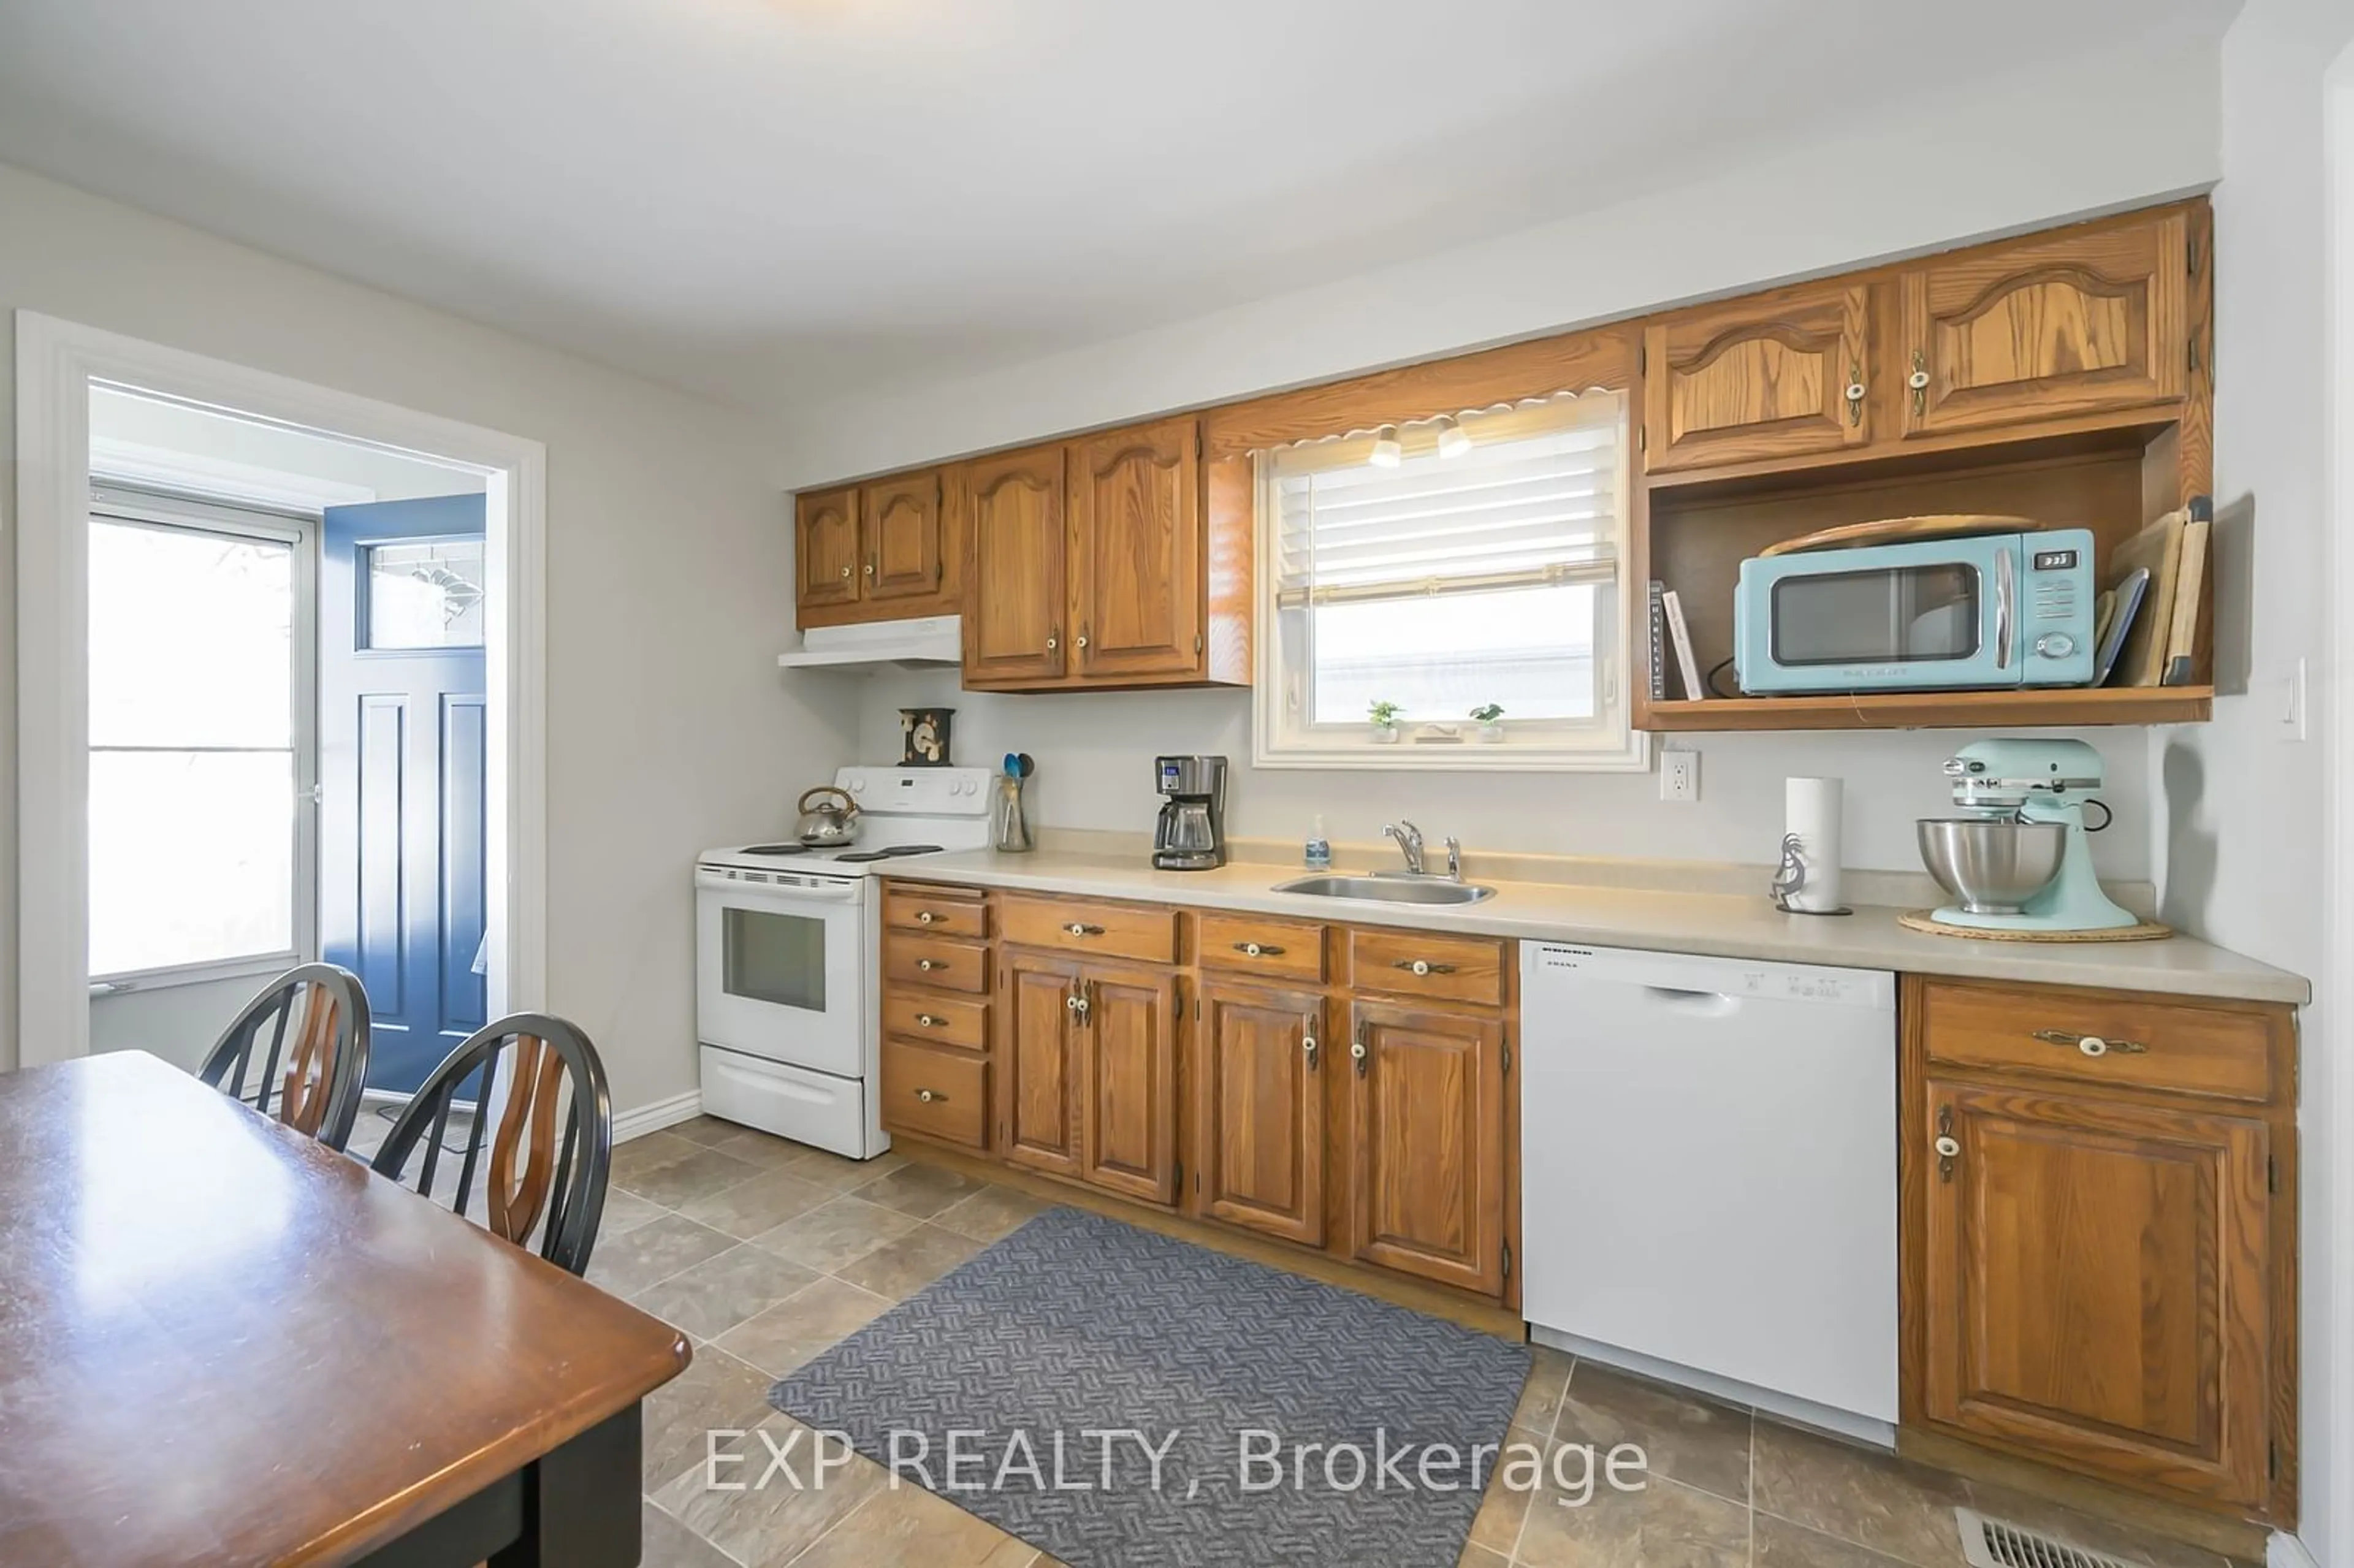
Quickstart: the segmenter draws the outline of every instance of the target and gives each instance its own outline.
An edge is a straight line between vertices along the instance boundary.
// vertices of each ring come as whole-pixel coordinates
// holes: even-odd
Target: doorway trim
[[[27,1066],[88,1054],[87,888],[89,387],[94,382],[122,385],[241,418],[425,458],[480,473],[486,481],[486,574],[494,591],[485,647],[493,704],[488,788],[489,853],[502,872],[489,885],[490,1013],[546,1006],[546,446],[534,440],[20,309],[16,313],[17,588],[18,1001],[15,1022],[17,1065]]]

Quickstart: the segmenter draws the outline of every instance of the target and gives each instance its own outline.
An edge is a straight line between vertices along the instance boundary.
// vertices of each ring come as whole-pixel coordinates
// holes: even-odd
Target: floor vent
[[[2147,1568],[2147,1564],[2081,1548],[2006,1520],[1987,1517],[1967,1508],[1955,1509],[1967,1562],[1973,1568]]]

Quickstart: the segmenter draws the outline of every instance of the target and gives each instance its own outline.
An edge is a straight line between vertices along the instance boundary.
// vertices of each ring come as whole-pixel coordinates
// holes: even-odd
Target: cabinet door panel
[[[1659,471],[1834,450],[1870,440],[1869,398],[1848,395],[1867,381],[1869,292],[1863,285],[1829,285],[1797,289],[1675,313],[1646,329],[1646,470]]]
[[[1084,1056],[1083,1174],[1088,1181],[1110,1191],[1156,1203],[1172,1203],[1176,1199],[1175,981],[1168,971],[1089,969],[1085,976],[1087,1016],[1081,1036]]]
[[[1201,517],[1197,423],[1186,418],[1073,443],[1069,459],[1078,673],[1084,677],[1106,678],[1193,672],[1202,666]]]
[[[2182,213],[2157,219],[2005,246],[1988,251],[1925,261],[1904,271],[1901,281],[1903,373],[1922,385],[1903,391],[1904,432],[1908,437],[2138,406],[2180,397],[2187,376],[2188,228]]]
[[[863,493],[862,510],[865,558],[861,569],[866,599],[880,601],[923,599],[938,596],[951,588],[938,473],[927,472],[869,484]]]
[[[1361,1002],[1355,1006],[1351,1044],[1352,1246],[1360,1260],[1491,1295],[1502,1288],[1504,1152],[1500,1022],[1491,1018],[1407,1011]]]
[[[1059,680],[1066,673],[1066,561],[1064,459],[1060,446],[975,461],[957,470],[951,480],[955,531],[963,538],[967,563],[963,615],[963,670],[966,684],[1021,683]]]
[[[1195,1162],[1204,1214],[1312,1246],[1324,1243],[1325,1075],[1324,1001],[1320,995],[1225,985],[1204,988],[1198,1034]]]
[[[2261,1121],[2068,1094],[1930,1081],[1925,1105],[1925,1188],[1924,1415],[1986,1437],[2239,1505],[2260,1506],[2267,1495],[2266,1420],[2267,1129]]]
[[[1002,964],[997,1004],[1001,1017],[998,1043],[1000,1150],[1008,1160],[1047,1171],[1076,1176],[1080,1169],[1079,1089],[1075,1044],[1077,1030],[1069,1003],[1077,991],[1077,972],[1072,965],[1014,954]]]
[[[797,605],[802,609],[835,609],[856,604],[860,599],[858,492],[847,488],[803,494],[796,499],[796,546]]]

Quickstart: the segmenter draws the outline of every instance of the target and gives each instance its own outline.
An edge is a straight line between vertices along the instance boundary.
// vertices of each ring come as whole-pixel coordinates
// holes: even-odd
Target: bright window
[[[309,731],[302,717],[306,623],[300,612],[302,535],[297,524],[204,525],[139,515],[92,514],[90,541],[90,973],[97,980],[292,960],[303,946],[309,920],[298,892],[302,817],[296,807],[308,773],[301,749]]]
[[[1281,450],[1259,457],[1261,674],[1254,758],[1261,766],[1605,769],[1644,766],[1643,740],[1628,728],[1620,651],[1628,611],[1621,565],[1626,535],[1626,416],[1619,396],[1598,392],[1390,432]],[[1371,722],[1374,704],[1391,705],[1395,722],[1385,728]],[[1492,706],[1502,715],[1485,726],[1474,713]]]

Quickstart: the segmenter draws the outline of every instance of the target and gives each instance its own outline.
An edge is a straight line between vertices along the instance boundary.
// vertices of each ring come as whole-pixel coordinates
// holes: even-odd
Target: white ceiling
[[[2221,36],[2235,0],[0,0],[0,158],[302,261],[758,410],[1023,361],[1582,211],[1703,169],[1716,155],[1850,125],[1860,137],[1916,94],[2028,64],[2080,56],[2092,71],[2122,35]],[[1823,199],[1869,201],[1826,167]]]

